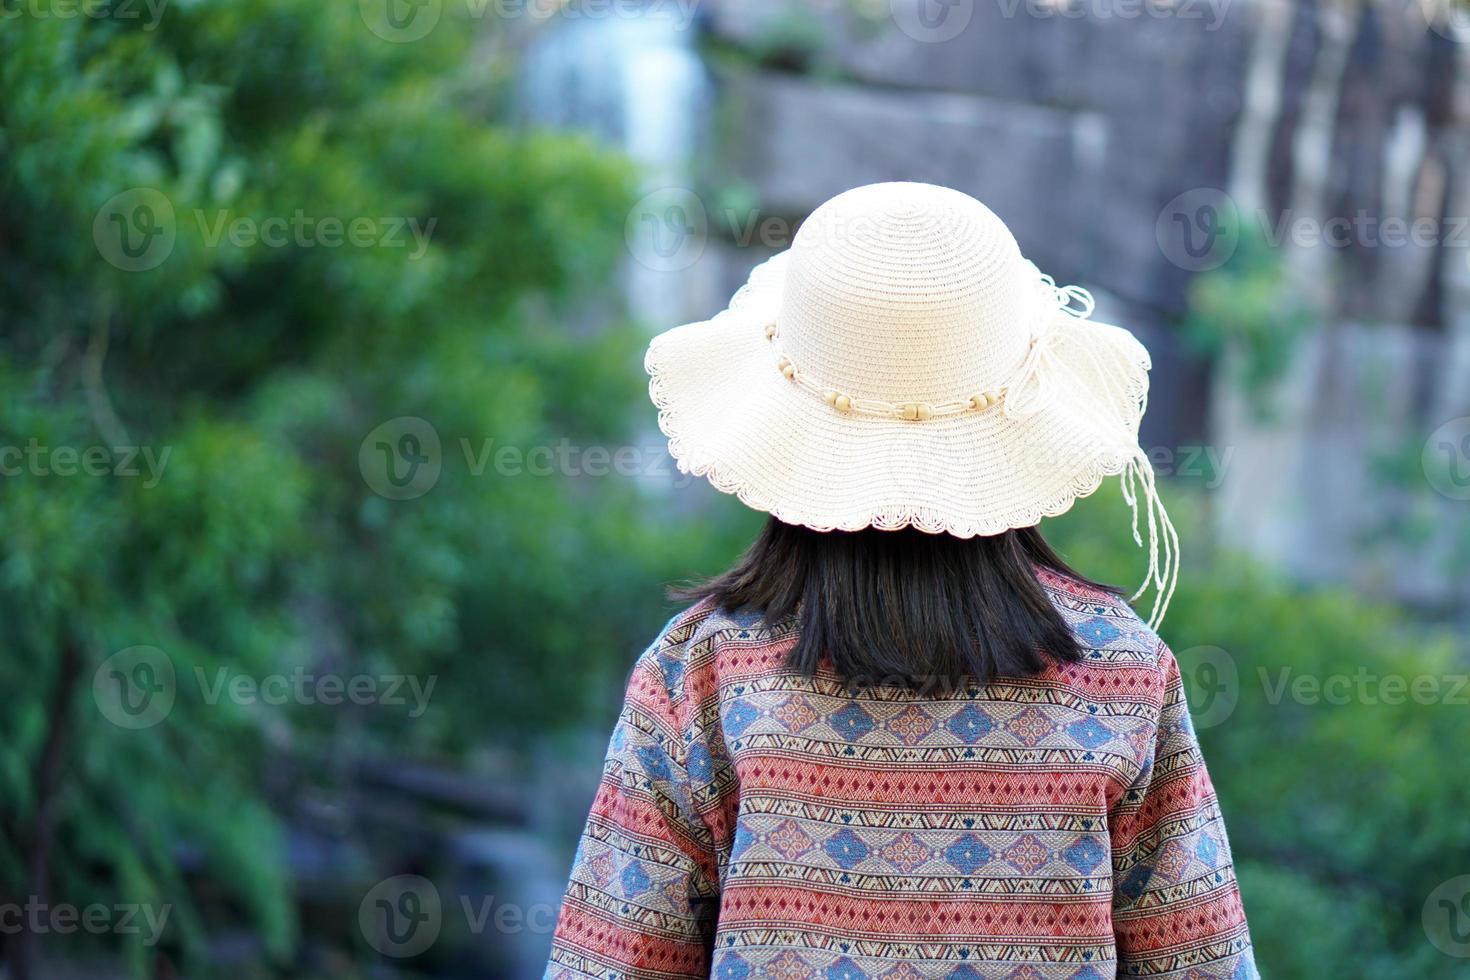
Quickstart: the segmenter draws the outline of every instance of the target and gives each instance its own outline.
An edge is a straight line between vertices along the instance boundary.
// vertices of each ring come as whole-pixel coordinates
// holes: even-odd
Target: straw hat
[[[1150,579],[1159,591],[1151,621],[1161,620],[1177,571],[1177,537],[1157,495],[1152,467],[1138,445],[1138,428],[1146,403],[1150,355],[1128,330],[1088,320],[1093,299],[1077,286],[1060,288],[1024,257],[1004,222],[977,200],[952,189],[918,183],[882,183],[851,189],[820,206],[802,225],[791,248],[756,268],[725,310],[710,320],[681,326],[655,337],[646,355],[651,394],[677,465],[783,521],[819,530],[911,527],[963,537],[995,534],[1062,513],[1111,475],[1121,475],[1137,542],[1140,504],[1148,517]]]

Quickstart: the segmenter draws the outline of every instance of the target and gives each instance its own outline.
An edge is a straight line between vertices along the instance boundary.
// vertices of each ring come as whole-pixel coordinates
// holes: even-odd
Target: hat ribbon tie
[[[1140,511],[1144,515],[1149,563],[1145,580],[1129,601],[1136,601],[1152,587],[1156,593],[1148,624],[1155,631],[1161,625],[1175,590],[1179,572],[1179,537],[1158,493],[1155,470],[1142,447],[1135,447],[1125,462],[1120,481],[1123,496],[1131,512],[1131,532],[1138,547],[1146,546],[1140,528]],[[1008,417],[1024,417],[1041,409],[1054,399],[1062,380],[1058,373],[1069,374],[1074,370],[1058,354],[1058,347],[1066,342],[1066,332],[1056,328],[1057,319],[1050,319],[1047,326],[1033,338],[1025,359],[1004,386],[1003,410]],[[1059,287],[1050,276],[1041,275],[1041,283],[1056,311],[1084,320],[1095,310],[1095,301],[1087,289],[1074,285]],[[1114,403],[1116,392],[1113,375],[1087,345],[1073,345],[1083,355],[1102,383],[1109,404]],[[1141,417],[1142,405],[1135,410]]]
[[[1064,332],[1055,329],[1056,320],[1048,317],[1047,324],[1031,340],[1026,357],[1002,387],[1006,394],[1002,408],[1007,417],[1016,418],[1031,415],[1048,405],[1055,397],[1056,377],[1058,370],[1067,370],[1066,364],[1056,354],[1056,347],[1064,341]],[[1040,281],[1046,298],[1055,311],[1079,319],[1087,319],[1095,308],[1095,300],[1085,288],[1076,285],[1058,286],[1050,275],[1040,275]],[[1099,369],[1098,374],[1107,384],[1108,372]],[[1084,353],[1095,359],[1091,352],[1084,347]]]

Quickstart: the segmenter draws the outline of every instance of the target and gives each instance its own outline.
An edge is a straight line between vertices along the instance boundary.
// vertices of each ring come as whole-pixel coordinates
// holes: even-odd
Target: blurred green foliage
[[[1274,417],[1273,386],[1286,373],[1302,339],[1321,319],[1306,297],[1299,294],[1280,257],[1280,250],[1271,246],[1262,227],[1233,214],[1220,220],[1234,224],[1238,237],[1236,249],[1226,263],[1194,278],[1189,289],[1189,310],[1182,324],[1184,338],[1197,353],[1213,359],[1223,380],[1250,395],[1249,408],[1258,421],[1269,421]]]
[[[264,960],[287,964],[299,939],[283,842],[282,772],[333,800],[355,761],[383,756],[460,759],[482,744],[523,745],[537,729],[573,724],[621,682],[627,656],[666,613],[659,583],[734,549],[729,534],[648,505],[669,481],[499,475],[470,466],[484,446],[615,445],[638,437],[641,333],[630,325],[567,329],[605,310],[635,180],[626,164],[585,142],[512,130],[476,110],[498,78],[472,47],[483,26],[452,22],[467,9],[445,4],[445,24],[415,43],[390,43],[369,30],[356,4],[292,0],[171,0],[159,19],[60,15],[61,6],[27,0],[0,26],[0,445],[47,451],[3,478],[0,611],[7,626],[0,671],[8,696],[0,721],[0,887],[7,897],[39,895],[54,903],[166,903],[173,909],[162,952],[191,975],[203,975],[211,936],[242,927],[262,936]],[[381,706],[245,705],[206,696],[220,670],[255,678],[298,670],[345,675],[437,677],[432,710],[418,718]],[[93,699],[93,675],[108,654],[143,643],[163,651],[177,675],[177,703],[162,724],[134,731],[112,725]],[[428,419],[442,440],[442,478],[421,498],[393,501],[373,492],[359,465],[359,447],[372,429],[402,415]],[[279,247],[219,233],[241,220],[259,229],[298,217],[431,226],[427,248],[339,245],[293,235]],[[115,196],[140,187],[152,212],[123,211],[126,230],[172,229],[173,248],[156,267],[127,272],[106,209]],[[108,475],[65,474],[64,453],[97,447]],[[153,452],[161,473],[115,476],[131,445]],[[6,938],[10,976],[28,975],[29,937]],[[135,973],[153,968],[135,936],[96,939],[122,945]]]

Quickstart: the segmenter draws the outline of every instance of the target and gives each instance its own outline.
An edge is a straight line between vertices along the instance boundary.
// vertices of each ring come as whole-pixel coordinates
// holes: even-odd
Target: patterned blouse
[[[1120,599],[1043,572],[1041,581],[1088,651],[1079,664],[1057,664],[1035,677],[939,690],[853,689],[830,674],[808,679],[782,667],[797,627],[731,616],[704,602],[676,616],[636,664],[563,904],[546,977],[822,980],[999,980],[1094,980],[1122,975],[1189,980],[1258,978],[1220,810],[1193,732],[1175,657]]]

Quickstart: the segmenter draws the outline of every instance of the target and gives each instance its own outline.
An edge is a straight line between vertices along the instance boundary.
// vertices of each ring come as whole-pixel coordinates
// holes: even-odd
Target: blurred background
[[[541,974],[567,869],[629,668],[673,610],[661,588],[730,563],[762,519],[673,468],[647,403],[640,353],[652,333],[719,310],[753,265],[788,245],[803,216],[841,189],[887,178],[943,182],[987,201],[1042,269],[1094,292],[1098,319],[1130,326],[1154,352],[1153,390],[1144,435],[1185,541],[1185,575],[1164,631],[1188,673],[1194,716],[1229,824],[1262,972],[1271,979],[1470,976],[1470,218],[1470,8],[1448,0],[336,0],[2,0],[0,7],[0,950],[4,978],[524,978]],[[1084,573],[1131,587],[1144,573],[1114,482],[1045,530]]]

